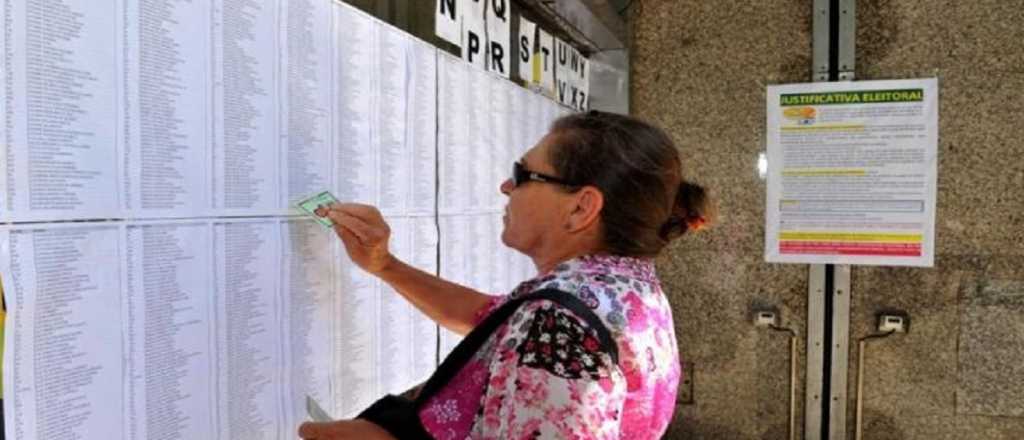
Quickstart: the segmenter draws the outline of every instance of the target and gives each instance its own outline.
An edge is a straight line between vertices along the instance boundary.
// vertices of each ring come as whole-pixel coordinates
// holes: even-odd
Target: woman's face
[[[511,178],[503,182],[500,187],[501,192],[508,197],[504,218],[504,229],[501,236],[503,243],[531,257],[535,258],[560,240],[564,222],[566,200],[572,196],[557,184],[529,181],[522,183],[515,188]],[[549,133],[522,157],[521,162],[527,170],[558,177],[548,157],[556,137]]]

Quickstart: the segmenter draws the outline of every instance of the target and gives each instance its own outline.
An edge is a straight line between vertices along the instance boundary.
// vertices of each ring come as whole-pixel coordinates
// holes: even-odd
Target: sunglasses
[[[529,181],[555,184],[572,187],[579,185],[577,185],[562,179],[552,176],[536,172],[526,169],[522,163],[517,161],[513,165],[512,181],[513,187],[517,187]]]

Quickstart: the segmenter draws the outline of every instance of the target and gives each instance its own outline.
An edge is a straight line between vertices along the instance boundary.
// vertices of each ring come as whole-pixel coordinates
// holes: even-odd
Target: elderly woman
[[[478,347],[462,348],[463,361],[446,360],[413,404],[404,422],[386,423],[369,411],[355,420],[303,424],[298,433],[305,439],[377,438],[498,439],[514,438],[655,439],[664,434],[673,413],[680,370],[671,310],[655,272],[653,259],[672,239],[703,226],[710,216],[704,190],[682,179],[680,158],[674,144],[661,130],[632,117],[594,111],[563,117],[554,123],[549,133],[514,165],[512,177],[501,184],[500,191],[508,197],[502,242],[532,258],[539,275],[518,285],[508,296],[494,297],[417,270],[396,259],[388,250],[389,229],[378,210],[366,205],[338,204],[319,212],[330,217],[353,262],[383,280],[440,325],[460,334],[468,333],[508,303],[542,290],[558,289],[586,307],[568,308],[565,301],[540,299],[510,305],[510,318],[491,319],[494,328],[482,336]]]

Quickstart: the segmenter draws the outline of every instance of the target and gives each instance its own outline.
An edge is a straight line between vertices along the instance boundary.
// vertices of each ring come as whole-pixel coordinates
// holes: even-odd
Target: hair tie
[[[705,217],[698,215],[693,216],[688,216],[685,220],[687,229],[693,231],[698,231],[706,227],[707,221]]]

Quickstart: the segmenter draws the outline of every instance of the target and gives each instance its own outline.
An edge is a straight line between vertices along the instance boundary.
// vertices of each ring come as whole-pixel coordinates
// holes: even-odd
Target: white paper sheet
[[[0,171],[15,173],[0,179],[0,220],[28,221],[127,217],[132,220],[76,226],[20,225],[0,232],[0,272],[9,296],[9,324],[23,326],[6,334],[5,370],[16,384],[6,389],[8,439],[60,438],[65,431],[89,438],[289,438],[306,416],[304,398],[309,394],[339,417],[352,417],[385,392],[401,392],[433,373],[439,338],[449,348],[462,337],[440,337],[437,326],[398,295],[347,260],[334,233],[308,220],[285,216],[294,198],[328,188],[340,199],[379,205],[393,222],[395,252],[412,265],[489,293],[505,293],[528,270],[523,258],[500,243],[505,197],[498,192],[515,159],[534,143],[558,108],[550,101],[410,37],[344,3],[310,0],[223,0],[102,2],[27,0],[1,8],[13,32],[0,33],[13,86],[1,88],[0,108],[16,117],[3,130]],[[38,16],[76,24],[54,30],[64,39],[46,40]],[[81,379],[60,395],[45,395],[45,385],[70,378]],[[58,368],[33,361],[68,353],[78,356]],[[61,56],[40,56],[27,48],[36,42],[63,51]],[[25,124],[30,116],[60,122],[39,131]]]
[[[6,46],[3,69],[8,75],[5,115],[19,115],[8,119],[3,155],[5,159],[6,208],[13,221],[33,221],[67,219],[114,218],[119,216],[117,134],[118,116],[117,68],[120,31],[115,20],[119,13],[114,2],[65,1],[61,2],[22,1],[7,2],[5,7],[7,15]]]
[[[487,50],[487,64],[488,70],[506,79],[510,78],[512,67],[511,46],[512,42],[511,33],[511,22],[512,13],[510,0],[487,0],[486,21],[488,45]]]
[[[556,94],[557,100],[561,105],[581,111],[586,109],[587,94],[589,90],[586,79],[587,60],[571,45],[563,41],[556,39]]]
[[[766,261],[780,263],[847,264],[932,267],[934,263],[938,132],[938,81],[933,78],[923,79],[795,84],[768,87],[767,103],[767,137],[768,165],[765,250]]]
[[[338,274],[335,298],[336,336],[334,381],[337,385],[334,392],[335,408],[331,413],[341,417],[351,417],[356,415],[379,397],[377,347],[380,341],[379,333],[379,280],[368,274],[351,262],[343,250],[338,255],[336,272]]]
[[[126,330],[125,345],[126,358],[125,431],[127,439],[170,438],[214,438],[215,418],[211,400],[213,354],[211,340],[214,333],[211,312],[214,297],[211,291],[211,229],[207,222],[141,222],[128,224],[125,229],[125,282],[123,324]]]
[[[213,28],[214,128],[213,155],[213,207],[219,215],[250,214],[274,214],[279,212],[278,125],[276,114],[279,104],[276,81],[279,43],[276,25],[279,19],[277,1],[214,0]]]
[[[413,357],[411,377],[414,384],[425,380],[435,371],[438,337],[438,327],[429,317],[414,309],[412,320],[413,344],[412,353]],[[407,262],[417,268],[431,274],[437,274],[438,244],[439,246],[437,226],[434,217],[414,217],[412,221],[413,235],[412,255]]]
[[[530,120],[530,125],[532,132],[533,141],[531,147],[539,143],[548,130],[550,123],[548,119],[546,109],[550,101],[545,97],[539,94],[533,93],[529,93],[529,112],[528,117]]]
[[[121,228],[114,224],[69,227],[53,225],[3,229],[0,233],[0,265],[7,302],[4,363],[4,396],[5,438],[20,439],[91,438],[123,439],[123,348],[121,318]]]
[[[491,175],[492,147],[494,139],[490,131],[491,83],[496,78],[486,72],[475,69],[469,69],[469,85],[470,99],[467,107],[462,110],[467,116],[469,140],[468,145],[469,149],[464,157],[455,157],[456,166],[464,166],[469,168],[467,187],[459,189],[469,193],[467,212],[478,212],[488,209],[496,186],[492,181]]]
[[[334,38],[337,44],[334,60],[335,82],[339,89],[334,113],[336,142],[334,163],[337,167],[335,173],[335,194],[340,200],[374,204],[377,200],[377,169],[374,145],[374,132],[376,108],[375,83],[378,46],[377,40],[379,24],[370,17],[350,6],[337,4],[335,10]]]
[[[519,34],[517,43],[517,49],[518,57],[517,61],[518,65],[518,77],[522,80],[529,84],[540,80],[533,77],[533,67],[534,47],[536,40],[536,23],[520,16],[519,21]]]
[[[435,34],[439,37],[457,46],[461,44],[461,13],[460,6],[464,0],[436,0],[435,21]]]
[[[283,364],[281,318],[282,306],[279,296],[280,271],[271,268],[281,268],[280,227],[277,220],[240,220],[236,221],[218,221],[213,224],[215,321],[216,325],[215,356],[218,433],[221,439],[241,438],[275,440],[293,432],[293,426],[284,426],[281,388]]]
[[[437,122],[437,49],[431,45],[421,41],[415,41],[412,45],[412,59],[409,70],[410,100],[407,127],[412,151],[411,182],[409,213],[415,215],[434,215],[437,198],[436,194]]]
[[[379,302],[380,306],[378,318],[380,341],[377,347],[378,353],[378,379],[381,393],[397,394],[404,391],[412,384],[413,336],[412,318],[416,312],[409,303],[387,284],[382,284],[379,293],[380,297]],[[413,231],[411,219],[406,217],[388,219],[392,231],[390,245],[392,253],[402,261],[409,261],[413,255]]]
[[[335,234],[311,220],[302,219],[281,222],[282,258],[281,298],[285,340],[284,356],[285,364],[285,434],[293,434],[288,430],[295,428],[306,419],[305,396],[311,396],[318,402],[330,402],[333,391],[331,373],[335,367],[333,363],[334,322],[333,305],[336,293],[335,254]]]
[[[440,216],[440,275],[443,279],[469,287],[474,287],[475,275],[472,271],[474,266],[471,260],[471,242],[475,239],[472,216],[461,214]],[[456,335],[447,330],[441,328],[441,345],[439,349],[442,360],[461,339],[461,336]]]
[[[503,218],[504,214],[501,212],[487,215],[487,221],[489,225],[489,235],[483,238],[488,243],[487,247],[490,249],[493,263],[489,273],[489,284],[486,291],[491,294],[498,295],[503,295],[509,293],[511,289],[509,280],[510,276],[509,272],[511,263],[512,254],[507,246],[505,246],[501,239],[502,232],[504,228]]]
[[[9,138],[9,128],[6,122],[0,124],[0,138],[6,141],[0,143],[0,222],[9,222],[9,212],[11,205],[8,198],[9,182],[12,176],[8,174],[8,163],[9,147],[6,142]],[[0,87],[0,114],[8,115],[8,104],[9,96],[7,87]],[[8,52],[8,37],[6,32],[0,32],[0,49]],[[0,23],[8,23],[8,16],[9,12],[7,7],[0,7]],[[8,60],[0,61],[0,65],[5,71],[12,67]]]
[[[533,139],[530,122],[527,118],[528,114],[528,90],[515,86],[511,88],[510,107],[510,125],[509,129],[510,137],[509,162],[519,160],[522,151],[533,146]],[[506,172],[510,177],[512,172],[511,168],[512,164],[508,163]]]
[[[405,214],[408,208],[412,169],[410,157],[411,153],[408,137],[408,112],[410,96],[410,37],[393,27],[381,25],[378,29],[377,72],[377,104],[376,122],[377,144],[375,149],[378,153],[377,170],[379,187],[378,209],[387,214]]]
[[[462,59],[480,70],[487,70],[487,45],[485,15],[485,11],[487,0],[459,0],[463,9],[462,22]]]
[[[495,242],[494,238],[499,232],[493,222],[495,215],[491,214],[480,214],[469,217],[470,228],[462,233],[469,233],[467,262],[466,269],[470,277],[470,286],[480,291],[494,293],[497,287],[492,279],[497,271],[496,266],[501,262],[497,259]]]
[[[510,123],[512,119],[511,104],[511,94],[512,88],[517,86],[508,81],[496,79],[490,82],[487,131],[489,135],[487,141],[484,145],[484,151],[490,158],[488,163],[490,167],[488,181],[482,185],[487,198],[485,203],[489,211],[502,211],[507,197],[501,193],[500,188],[501,183],[510,177],[513,162],[512,151],[512,142],[510,132]]]
[[[439,209],[441,214],[461,212],[468,208],[470,192],[470,171],[473,164],[467,163],[470,150],[470,135],[467,109],[470,104],[469,68],[465,63],[446,54],[439,53],[438,78],[438,138],[440,190],[439,199]]]
[[[542,29],[538,27],[539,58],[533,61],[540,64],[540,75],[539,82],[543,93],[549,96],[554,96],[555,90],[555,41],[553,36]]]
[[[283,0],[280,32],[281,54],[280,72],[282,97],[279,114],[281,131],[280,154],[281,196],[278,207],[285,211],[298,200],[332,187],[331,96],[336,85],[331,60],[332,36],[331,31],[331,3],[323,0]]]
[[[125,167],[121,183],[125,208],[130,217],[188,217],[205,215],[209,209],[210,118],[210,1],[159,3],[132,0],[125,2],[125,17],[131,17],[125,24],[124,78],[122,82],[125,122],[123,136],[119,141]]]

